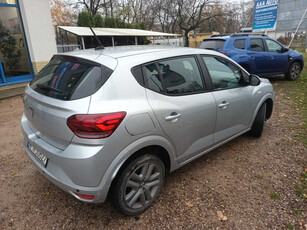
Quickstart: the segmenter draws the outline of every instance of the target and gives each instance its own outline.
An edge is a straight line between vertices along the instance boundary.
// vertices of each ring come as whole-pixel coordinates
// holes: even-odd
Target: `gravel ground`
[[[0,100],[0,131],[1,135],[0,142],[0,229],[175,229],[270,229],[307,229],[307,203],[307,199],[296,194],[295,186],[300,185],[300,176],[307,167],[307,152],[305,147],[294,138],[295,131],[301,124],[301,118],[294,105],[293,99],[288,97],[285,89],[280,86],[280,80],[274,80],[275,96],[275,105],[272,118],[266,122],[263,135],[260,139],[254,139],[246,135],[240,137],[170,174],[166,179],[165,185],[156,203],[142,215],[135,217],[126,217],[116,212],[109,203],[99,204],[89,204],[81,202],[54,186],[39,173],[30,162],[22,146],[22,134],[20,126],[20,119],[23,111],[22,96]],[[218,220],[218,210],[227,217],[225,221]]]

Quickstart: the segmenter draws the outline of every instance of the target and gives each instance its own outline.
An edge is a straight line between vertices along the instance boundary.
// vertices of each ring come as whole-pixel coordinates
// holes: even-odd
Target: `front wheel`
[[[252,126],[250,132],[249,132],[251,136],[259,138],[262,134],[265,121],[266,109],[266,103],[263,103],[257,114]]]
[[[299,76],[301,72],[301,65],[297,62],[295,62],[290,65],[292,66],[290,66],[288,71],[285,76],[286,80],[292,81],[296,80]]]
[[[165,168],[163,163],[160,158],[154,155],[150,154],[146,154],[139,157],[129,163],[119,175],[115,182],[112,189],[111,200],[115,207],[121,212],[126,215],[132,216],[140,214],[146,210],[154,202],[162,188],[164,183],[165,173]]]

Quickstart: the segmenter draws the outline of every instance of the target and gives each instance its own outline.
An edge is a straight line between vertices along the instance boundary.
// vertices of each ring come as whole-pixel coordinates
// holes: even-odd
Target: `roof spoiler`
[[[91,26],[89,26],[89,27],[95,38],[99,45],[98,47],[95,47],[95,51],[96,50],[104,49],[104,47],[99,39],[93,30]]]
[[[211,35],[211,38],[216,37],[222,37],[229,36],[229,34],[214,34],[216,35]]]

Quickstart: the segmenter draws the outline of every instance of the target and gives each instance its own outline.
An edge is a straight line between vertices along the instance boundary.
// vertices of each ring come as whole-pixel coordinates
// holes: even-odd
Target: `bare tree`
[[[177,10],[178,24],[179,28],[183,30],[184,34],[185,42],[185,46],[189,46],[188,39],[189,32],[194,30],[199,27],[202,23],[208,20],[217,16],[219,15],[215,14],[212,14],[210,11],[213,1],[211,0],[178,0],[176,1],[177,5]]]
[[[99,12],[99,10],[103,9],[103,13],[104,13],[106,17],[109,16],[109,11],[111,16],[112,14],[113,16],[114,1],[112,0],[76,0],[76,2],[74,3],[76,6],[77,7],[81,5],[84,6],[87,11],[92,13],[93,16]]]

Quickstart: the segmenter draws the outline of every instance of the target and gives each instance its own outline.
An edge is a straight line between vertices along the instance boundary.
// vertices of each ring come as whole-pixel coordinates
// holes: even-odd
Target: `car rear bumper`
[[[83,146],[71,144],[64,150],[59,149],[49,144],[37,136],[28,126],[26,117],[23,115],[21,124],[24,136],[23,146],[29,158],[39,171],[51,182],[63,190],[69,193],[78,199],[86,202],[95,203],[99,203],[104,202],[108,194],[109,186],[103,187],[103,177],[105,170],[101,169],[101,164],[99,164],[101,153],[104,146]],[[38,160],[37,153],[41,154],[49,159],[48,160],[46,167]],[[95,197],[92,199],[83,199],[76,195],[75,193],[93,196]]]

